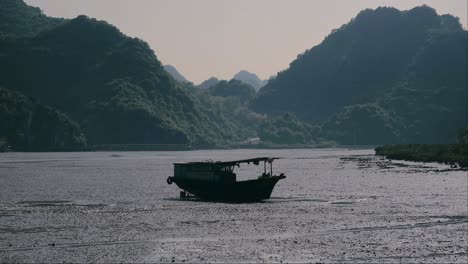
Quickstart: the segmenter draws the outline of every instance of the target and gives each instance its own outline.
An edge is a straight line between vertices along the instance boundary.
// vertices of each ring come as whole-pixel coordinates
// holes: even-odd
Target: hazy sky
[[[366,8],[375,8],[379,6],[393,6],[402,10],[425,4],[435,8],[439,14],[449,13],[458,16],[466,29],[468,13],[467,0],[310,0],[95,0],[25,0],[28,4],[40,7],[48,16],[72,18],[82,14],[106,21],[116,26],[127,35],[140,38],[148,42],[162,63],[174,65],[187,79],[197,84],[213,76],[223,79],[230,79],[234,74],[243,69],[256,73],[261,78],[266,78],[288,67],[289,63],[299,54],[321,42],[330,31],[346,23],[360,11]]]

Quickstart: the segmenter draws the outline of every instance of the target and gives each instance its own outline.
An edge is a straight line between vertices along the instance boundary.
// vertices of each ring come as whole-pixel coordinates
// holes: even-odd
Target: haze
[[[176,67],[186,78],[195,83],[199,83],[213,76],[223,79],[229,79],[240,70],[247,70],[257,74],[260,78],[265,79],[288,67],[289,63],[299,54],[321,42],[330,31],[346,23],[360,11],[366,8],[375,8],[379,6],[392,6],[404,10],[425,4],[435,8],[440,15],[449,13],[458,17],[466,29],[467,22],[467,2],[463,0],[412,0],[400,1],[378,0],[355,0],[351,1],[333,0],[223,0],[141,0],[137,1],[117,0],[26,0],[28,4],[39,7],[49,16],[71,18],[82,14],[106,21],[118,27],[123,33],[147,41],[163,64],[170,64]]]

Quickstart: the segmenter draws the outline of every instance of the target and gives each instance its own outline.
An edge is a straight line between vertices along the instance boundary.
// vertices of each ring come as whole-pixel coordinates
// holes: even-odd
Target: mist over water
[[[214,151],[158,152],[33,153],[0,153],[0,262],[7,262],[191,262],[373,262],[467,262],[468,203],[467,199],[468,173],[444,165],[389,161],[374,156],[372,150],[321,149],[317,150],[236,150]],[[244,159],[260,156],[274,156],[283,158],[273,163],[274,172],[286,174],[287,178],[277,184],[270,199],[260,203],[246,204],[227,204],[178,199],[179,191],[175,185],[167,185],[166,178],[172,174],[173,162]],[[263,170],[263,166],[250,165],[236,170],[240,180],[254,178]]]

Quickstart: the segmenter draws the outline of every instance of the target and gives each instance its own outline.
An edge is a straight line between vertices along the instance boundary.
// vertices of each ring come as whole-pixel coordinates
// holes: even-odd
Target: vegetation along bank
[[[460,166],[465,169],[468,169],[468,126],[458,132],[457,140],[458,144],[415,144],[393,145],[388,145],[377,147],[375,150],[377,155],[381,155],[391,159],[427,162],[437,162]]]

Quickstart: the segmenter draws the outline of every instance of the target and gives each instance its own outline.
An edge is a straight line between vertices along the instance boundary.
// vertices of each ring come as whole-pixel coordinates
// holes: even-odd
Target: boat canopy
[[[231,161],[208,161],[196,162],[174,163],[174,179],[185,179],[216,183],[231,183],[236,182],[236,175],[234,172],[234,167],[243,163],[259,165],[261,161],[264,162],[264,172],[261,176],[265,176],[273,175],[272,162],[278,157],[259,157],[255,158]],[[270,163],[270,173],[267,173],[267,163]]]
[[[193,165],[197,165],[208,164],[217,165],[221,167],[226,166],[238,166],[243,163],[247,163],[248,164],[253,163],[258,166],[260,162],[267,162],[271,164],[275,159],[281,159],[278,157],[259,157],[257,158],[245,159],[241,160],[229,161],[215,161],[217,162],[211,161],[196,162],[176,163],[173,164],[177,165],[189,165],[187,166]]]

